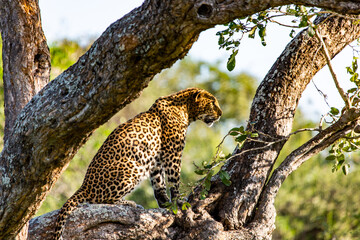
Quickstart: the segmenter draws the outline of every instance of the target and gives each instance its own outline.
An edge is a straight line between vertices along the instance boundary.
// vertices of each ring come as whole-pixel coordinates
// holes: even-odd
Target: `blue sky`
[[[49,42],[65,38],[75,39],[81,42],[86,41],[90,38],[96,38],[112,23],[136,7],[140,6],[143,0],[120,1],[118,0],[75,0],[64,0],[60,1],[50,0],[40,0],[40,6],[42,17],[42,22],[45,34]],[[252,40],[245,37],[241,44],[240,50],[236,60],[236,66],[235,71],[240,72],[244,71],[252,75],[261,80],[265,75],[287,44],[291,39],[289,36],[290,29],[277,26],[270,26],[267,30],[267,46],[263,47],[258,39]],[[188,55],[195,59],[215,62],[220,59],[220,67],[225,69],[228,52],[218,49],[216,32],[223,28],[221,25],[202,33],[199,39],[193,46]],[[300,107],[314,120],[318,119],[329,110],[323,98],[315,89],[314,85],[310,83],[300,102]],[[328,70],[326,66],[314,77],[314,81],[319,88],[328,96],[328,101],[331,106],[342,107],[341,99],[335,88]],[[346,74],[345,67],[351,64],[352,52],[350,48],[346,48],[343,52],[338,55],[333,61],[333,65],[338,76],[344,88],[352,86],[346,83],[349,78]]]

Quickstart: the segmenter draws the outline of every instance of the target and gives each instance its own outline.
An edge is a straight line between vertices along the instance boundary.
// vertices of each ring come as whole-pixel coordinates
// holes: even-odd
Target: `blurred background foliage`
[[[199,177],[194,172],[193,162],[198,163],[211,159],[223,136],[233,127],[246,124],[252,99],[259,81],[245,73],[230,73],[225,70],[221,70],[216,63],[199,62],[186,58],[176,63],[171,69],[164,70],[155,77],[139,98],[122,110],[104,125],[97,129],[89,140],[79,151],[43,203],[38,215],[60,208],[68,198],[80,187],[88,165],[98,149],[106,138],[116,126],[139,113],[147,110],[158,97],[170,94],[188,87],[198,87],[203,88],[211,92],[218,98],[224,113],[220,122],[209,128],[201,122],[194,122],[189,129],[182,162],[182,189],[189,189],[188,184],[194,183]],[[360,157],[358,153],[350,155],[352,166],[348,175],[344,176],[339,172],[331,173],[331,164],[324,160],[326,156],[321,154],[307,162],[285,180],[276,200],[277,220],[273,239],[360,239],[360,210],[358,206],[360,193]],[[55,77],[75,62],[86,51],[87,47],[80,46],[76,41],[62,40],[50,45],[52,64],[51,79]],[[153,208],[157,207],[149,181],[147,179],[134,191],[126,197],[147,208]],[[312,136],[311,132],[303,132],[292,137],[284,147],[279,158],[277,165],[293,150]],[[307,120],[306,113],[297,111],[293,129],[316,126],[316,123]],[[3,134],[4,119],[3,94],[3,81],[0,85],[0,133]],[[229,153],[234,149],[235,145],[231,138],[224,143],[224,152]],[[2,62],[0,58],[0,77],[2,81]],[[3,142],[0,142],[2,148]]]

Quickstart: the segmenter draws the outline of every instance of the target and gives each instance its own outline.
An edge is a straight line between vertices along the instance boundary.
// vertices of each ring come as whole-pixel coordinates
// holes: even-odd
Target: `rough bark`
[[[178,59],[184,57],[197,38],[200,32],[217,24],[225,23],[235,18],[246,16],[273,6],[295,3],[325,7],[344,13],[360,13],[360,4],[349,1],[260,1],[154,1],[148,0],[140,7],[134,10],[110,26],[79,61],[58,77],[43,88],[20,112],[13,126],[0,157],[1,192],[0,199],[0,239],[14,238],[34,214],[52,186],[79,148],[87,139],[94,129],[106,121],[115,113],[138,96],[155,74],[170,66]],[[236,194],[224,194],[221,203],[217,203],[221,208],[228,200],[235,211],[224,211],[214,217],[225,223],[226,228],[238,228],[250,214],[264,184],[251,184],[258,181],[263,183],[281,146],[277,146],[270,154],[263,155],[258,159],[266,159],[268,166],[257,175],[259,165],[245,166],[239,169],[241,159],[237,159],[228,165],[235,180],[230,189],[237,188]],[[6,13],[13,9],[35,9],[25,0],[18,3],[0,0],[2,40],[8,45],[11,35],[6,25],[14,19]],[[258,111],[262,107],[271,114],[272,124],[282,124],[275,121],[277,116],[274,110],[282,110],[278,107],[271,109],[263,102],[266,92],[263,84],[258,92],[260,101],[254,100],[253,118],[261,122],[261,116]],[[38,59],[41,64],[33,65],[39,69],[39,79],[46,79],[50,66],[45,64],[49,58],[43,59],[41,52],[41,57],[34,54],[34,64]],[[26,38],[24,42],[19,41],[9,44],[19,45],[27,49],[30,40],[34,40],[35,44],[32,49],[39,49],[46,55],[44,41]],[[211,223],[219,233],[222,225],[204,212],[203,217],[198,217],[198,222]],[[12,71],[8,66],[4,71],[4,76],[8,73],[8,79],[19,79],[31,84],[31,77],[15,77],[19,70]],[[249,194],[239,180],[239,174],[244,175],[255,194]],[[285,83],[275,81],[272,85],[268,80],[269,88],[274,90],[279,87],[285,92],[289,90]],[[221,195],[223,186],[217,184],[210,199]],[[4,51],[4,65],[16,60],[14,55],[9,54],[7,59]],[[264,131],[281,136],[287,132],[284,130]],[[19,56],[25,59],[32,54],[19,50]],[[39,33],[41,24],[30,29]],[[287,109],[292,111],[293,99],[287,105]],[[237,216],[236,209],[240,210],[240,220]],[[29,11],[28,16],[39,16]],[[201,225],[194,223],[189,229]],[[251,204],[244,204],[251,200],[256,200]],[[273,98],[279,103],[281,97]],[[32,25],[23,20],[25,26]],[[14,10],[15,16],[22,15]],[[10,4],[19,4],[19,8]],[[273,74],[277,68],[272,68]],[[350,33],[346,29],[344,34]],[[31,76],[36,76],[35,71]]]
[[[30,100],[41,89],[48,83],[50,74],[50,54],[41,25],[40,10],[38,6],[38,1],[28,2],[29,1],[0,1],[1,5],[0,11],[1,31],[3,42],[3,72],[5,107],[5,113],[6,117],[4,135],[4,141],[6,141],[11,130],[15,122],[16,117],[22,109]]]
[[[188,222],[180,227],[178,223],[183,221],[180,216],[176,216],[163,209],[155,209],[145,210],[140,207],[98,204],[85,204],[75,210],[66,224],[63,236],[64,239],[122,239],[126,240],[139,239],[145,240],[148,239],[186,239],[190,240],[195,239],[220,239],[224,240],[229,239],[251,239],[253,236],[243,229],[230,231],[219,231],[223,230],[220,223],[203,217],[203,221],[197,218],[198,223],[195,226]],[[51,234],[53,230],[58,211],[57,210],[35,218],[30,221],[29,234],[29,239],[34,240],[42,240],[51,239]]]

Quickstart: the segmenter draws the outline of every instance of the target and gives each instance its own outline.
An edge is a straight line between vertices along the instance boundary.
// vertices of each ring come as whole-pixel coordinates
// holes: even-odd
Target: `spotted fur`
[[[166,202],[170,201],[166,193],[165,174],[171,186],[170,191],[172,199],[177,198],[180,179],[181,157],[185,142],[185,138],[188,125],[195,120],[201,120],[210,125],[219,119],[222,113],[216,98],[205,90],[194,88],[190,88],[168,96],[162,97],[156,100],[149,110],[138,115],[117,127],[107,138],[93,159],[89,166],[82,185],[76,193],[68,199],[61,209],[57,220],[54,239],[59,239],[67,217],[80,203],[117,203],[122,201],[122,197],[128,193],[150,172],[150,175],[155,197],[160,207],[164,207]]]

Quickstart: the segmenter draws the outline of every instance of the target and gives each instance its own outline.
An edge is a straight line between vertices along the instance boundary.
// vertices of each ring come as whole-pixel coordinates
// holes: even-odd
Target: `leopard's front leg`
[[[151,172],[150,171],[151,183],[154,191],[154,195],[156,199],[159,206],[159,207],[164,208],[166,207],[166,203],[170,201],[167,195],[166,190],[165,172],[163,166],[162,166],[160,161],[155,162],[155,166]]]
[[[165,145],[162,149],[161,159],[161,163],[165,171],[170,188],[171,200],[176,201],[179,196],[180,177],[181,167],[181,162],[182,152],[184,148],[185,144],[185,131],[183,134],[179,134],[168,138]]]

